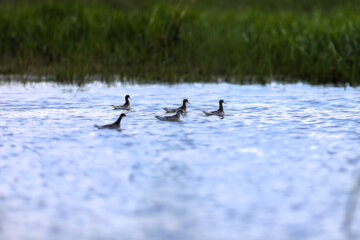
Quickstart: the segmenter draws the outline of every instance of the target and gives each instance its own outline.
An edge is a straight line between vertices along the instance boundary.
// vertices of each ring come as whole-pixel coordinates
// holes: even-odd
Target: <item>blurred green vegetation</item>
[[[315,84],[324,84],[328,83],[360,85],[360,8],[355,0],[342,1],[332,0],[301,0],[297,1],[283,0],[268,1],[264,0],[223,1],[207,0],[192,1],[130,0],[49,1],[29,0],[0,0],[0,74],[33,74],[67,82],[81,82],[96,75],[105,80],[114,80],[114,76],[118,76],[122,79],[154,80],[171,82],[184,81],[209,81],[219,78],[240,82],[251,81],[264,83],[273,79],[287,81],[300,80]]]
[[[67,5],[100,6],[100,5],[118,9],[135,10],[133,9],[141,10],[153,7],[158,4],[167,4],[171,6],[185,6],[205,10],[213,9],[220,10],[237,10],[254,9],[266,11],[292,11],[303,12],[316,10],[327,11],[345,7],[353,10],[355,9],[359,10],[360,8],[358,0],[300,0],[296,1],[292,0],[0,0],[0,4],[22,5],[27,4],[54,4],[63,3]]]

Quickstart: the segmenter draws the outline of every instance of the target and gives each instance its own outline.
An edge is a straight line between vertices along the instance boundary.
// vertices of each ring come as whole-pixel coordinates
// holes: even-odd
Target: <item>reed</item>
[[[62,1],[37,2],[16,4],[3,1],[0,6],[0,74],[20,74],[46,76],[60,82],[82,82],[95,76],[107,81],[130,79],[141,81],[164,81],[168,82],[189,81],[213,81],[219,79],[240,82],[258,82],[265,83],[274,79],[282,81],[303,81],[314,84],[325,84],[330,83],[360,85],[360,17],[357,7],[349,8],[346,4],[338,5],[339,0],[327,5],[324,1],[317,0],[311,9],[307,10],[306,6],[310,6],[310,1],[304,0],[294,6],[285,4],[288,0],[278,0],[272,5],[266,0],[244,1],[234,7],[235,1],[229,1],[221,8],[217,8],[216,1],[210,1],[209,5],[202,1],[194,2],[180,1],[137,1],[137,6],[127,1],[114,1],[108,0],[104,2]]]

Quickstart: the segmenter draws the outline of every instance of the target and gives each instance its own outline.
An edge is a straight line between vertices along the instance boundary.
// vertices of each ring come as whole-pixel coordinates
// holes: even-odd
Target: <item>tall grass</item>
[[[0,4],[0,73],[6,74],[15,73],[46,75],[61,81],[81,81],[92,75],[99,75],[104,79],[112,79],[116,74],[122,78],[150,79],[161,81],[196,80],[210,80],[219,77],[236,81],[250,80],[265,82],[274,78],[280,80],[301,80],[316,84],[332,83],[360,85],[360,16],[357,11],[343,6],[325,11],[320,8],[314,8],[307,12],[305,7],[286,11],[276,7],[260,10],[256,7],[216,9],[214,4],[204,8],[204,4],[183,2],[163,3],[156,1],[147,8],[117,5],[108,0],[106,3],[92,2],[88,4],[82,1],[70,2],[51,1],[32,4]],[[259,2],[265,0],[253,0]]]

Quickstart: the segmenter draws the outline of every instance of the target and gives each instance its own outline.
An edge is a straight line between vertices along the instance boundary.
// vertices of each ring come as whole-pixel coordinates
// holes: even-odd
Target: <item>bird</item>
[[[215,115],[217,116],[224,117],[225,114],[223,104],[227,104],[224,100],[220,99],[222,100],[219,100],[219,109],[215,111],[207,112],[208,111],[203,111],[203,113],[207,116]]]
[[[130,110],[131,106],[130,108],[130,103],[129,99],[131,99],[129,95],[126,95],[125,98],[125,103],[122,105],[117,105],[119,106],[114,105],[110,105],[113,107],[113,110]]]
[[[166,113],[174,113],[181,109],[185,112],[183,113],[186,113],[187,105],[186,106],[187,102],[189,104],[191,103],[187,100],[189,99],[183,99],[183,103],[181,107],[177,108],[172,108],[174,109],[168,108],[164,108],[162,109],[166,111]]]
[[[97,125],[94,126],[98,128],[99,129],[118,129],[118,131],[121,127],[121,121],[123,117],[126,117],[126,114],[122,113],[121,113],[119,117],[114,123],[106,125],[101,126]]]
[[[184,110],[183,109],[179,109],[176,113],[175,115],[167,116],[160,116],[156,115],[155,117],[160,120],[163,121],[168,121],[177,122],[181,121],[181,115],[183,118],[184,114]]]

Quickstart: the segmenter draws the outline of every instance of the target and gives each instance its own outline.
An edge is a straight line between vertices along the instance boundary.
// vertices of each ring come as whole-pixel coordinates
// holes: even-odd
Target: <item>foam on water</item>
[[[0,86],[0,238],[5,240],[86,239],[152,239],[261,240],[265,239],[280,240],[298,239],[315,240],[359,239],[360,219],[356,214],[346,235],[341,229],[350,192],[359,173],[360,159],[360,88],[314,87],[302,84],[272,85],[192,84],[166,85],[117,85],[109,87],[100,83],[94,83],[82,88],[44,83],[22,85],[14,84]],[[131,95],[133,108],[122,122],[123,132],[95,129],[93,124],[108,124],[116,120],[121,111],[113,111],[110,104],[123,104],[125,94]],[[182,123],[158,121],[154,116],[163,113],[162,107],[180,106],[184,97],[190,99],[189,112]],[[226,115],[224,119],[203,116],[201,110],[217,110],[220,97],[229,103],[225,107]]]

